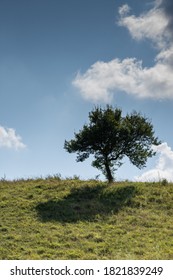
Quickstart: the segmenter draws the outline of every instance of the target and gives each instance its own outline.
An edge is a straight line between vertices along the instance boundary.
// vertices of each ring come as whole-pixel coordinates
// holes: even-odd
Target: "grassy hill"
[[[123,182],[115,183],[110,186],[105,183],[93,180],[89,181],[81,181],[76,179],[62,180],[60,178],[52,177],[45,179],[33,179],[13,181],[0,180],[0,259],[117,259],[173,259],[173,184],[168,184],[164,181],[159,183],[137,183]]]

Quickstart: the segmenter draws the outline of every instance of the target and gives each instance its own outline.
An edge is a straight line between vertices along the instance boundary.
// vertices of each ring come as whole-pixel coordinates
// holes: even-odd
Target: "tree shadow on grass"
[[[116,213],[124,207],[130,204],[132,197],[134,197],[136,190],[134,186],[128,186],[116,188],[99,186],[93,187],[86,187],[86,186],[79,189],[72,189],[70,193],[62,199],[54,200],[49,200],[46,202],[41,202],[36,206],[36,210],[40,219],[44,222],[53,221],[74,223],[80,221],[96,221],[97,217],[105,217],[112,214],[112,213]]]

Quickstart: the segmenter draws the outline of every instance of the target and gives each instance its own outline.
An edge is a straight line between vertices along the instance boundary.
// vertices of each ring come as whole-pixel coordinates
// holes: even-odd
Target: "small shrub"
[[[162,179],[161,184],[163,186],[169,185],[168,184],[168,183],[167,179]]]

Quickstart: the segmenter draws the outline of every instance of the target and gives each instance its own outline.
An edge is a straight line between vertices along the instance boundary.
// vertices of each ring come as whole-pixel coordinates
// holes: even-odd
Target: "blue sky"
[[[150,181],[165,178],[173,182],[173,130],[172,126],[173,114],[173,6],[170,0],[145,1],[131,0],[127,1],[117,0],[15,0],[0,0],[0,100],[1,104],[0,117],[0,177],[11,179],[44,176],[60,173],[64,177],[70,177],[74,175],[79,175],[81,179],[93,178],[101,173],[90,165],[92,158],[83,163],[76,163],[74,154],[68,154],[63,148],[65,139],[69,141],[88,119],[88,113],[93,109],[94,105],[102,105],[109,104],[122,108],[124,114],[133,110],[139,111],[147,116],[153,123],[156,135],[163,142],[157,149],[157,156],[149,160],[145,169],[139,170],[133,166],[125,159],[124,164],[116,173],[116,180],[139,180]],[[101,174],[100,179],[104,178]]]

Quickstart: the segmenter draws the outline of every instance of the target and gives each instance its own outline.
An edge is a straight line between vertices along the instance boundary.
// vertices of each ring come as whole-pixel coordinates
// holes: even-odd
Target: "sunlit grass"
[[[173,259],[173,184],[157,183],[137,183],[123,182],[115,183],[109,186],[105,183],[94,180],[86,181],[82,181],[77,178],[78,177],[64,180],[58,176],[49,176],[45,179],[39,178],[33,179],[10,181],[0,180],[0,192],[1,196],[0,203],[1,212],[0,221],[0,259]]]

